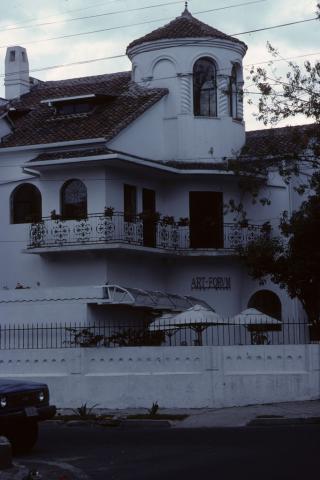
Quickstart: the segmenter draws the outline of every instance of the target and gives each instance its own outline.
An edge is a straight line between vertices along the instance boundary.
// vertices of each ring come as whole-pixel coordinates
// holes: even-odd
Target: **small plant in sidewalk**
[[[75,409],[72,409],[73,412],[83,420],[88,420],[86,419],[91,418],[97,416],[92,413],[94,409],[94,408],[98,406],[98,404],[94,404],[92,407],[88,407],[86,402],[79,407]]]
[[[150,416],[156,416],[158,412],[159,408],[158,402],[153,402],[152,406],[148,411]]]

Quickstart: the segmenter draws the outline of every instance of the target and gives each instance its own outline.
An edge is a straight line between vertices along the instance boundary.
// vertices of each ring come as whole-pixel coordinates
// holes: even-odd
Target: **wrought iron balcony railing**
[[[111,216],[106,216],[102,214],[94,214],[82,219],[72,220],[44,218],[41,222],[33,223],[30,228],[30,238],[27,250],[55,247],[102,245],[115,244],[121,244],[169,250],[212,249],[222,249],[231,250],[247,244],[263,235],[262,227],[258,225],[248,225],[242,228],[237,224],[227,223],[217,227],[216,237],[212,244],[202,243],[202,239],[197,237],[197,231],[188,226],[184,226],[177,223],[169,224],[160,220],[152,221],[135,216],[129,216],[122,213],[115,213]]]

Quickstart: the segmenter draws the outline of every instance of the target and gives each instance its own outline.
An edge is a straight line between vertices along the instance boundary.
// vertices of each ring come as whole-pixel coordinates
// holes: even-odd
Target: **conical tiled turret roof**
[[[166,39],[199,38],[214,38],[228,40],[245,46],[245,44],[239,40],[220,31],[200,21],[191,15],[186,5],[184,12],[178,17],[166,25],[157,29],[150,33],[142,37],[131,42],[127,48],[127,53],[131,48],[143,43]]]

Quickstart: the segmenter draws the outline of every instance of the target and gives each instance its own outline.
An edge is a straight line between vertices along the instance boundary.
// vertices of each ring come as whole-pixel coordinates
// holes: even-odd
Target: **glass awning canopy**
[[[104,293],[102,302],[98,302],[101,304],[118,305],[130,305],[136,307],[159,310],[182,311],[187,309],[197,304],[205,307],[211,310],[211,308],[205,301],[189,296],[185,296],[159,291],[147,290],[143,289],[119,286],[120,285],[103,285],[102,288]]]

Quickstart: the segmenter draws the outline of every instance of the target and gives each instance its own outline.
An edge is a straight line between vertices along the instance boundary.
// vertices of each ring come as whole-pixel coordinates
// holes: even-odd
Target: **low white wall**
[[[319,398],[320,390],[320,345],[277,345],[273,346],[203,347],[176,347],[92,348],[37,350],[15,350],[1,351],[0,364],[0,377],[21,378],[47,382],[50,388],[52,403],[61,408],[77,407],[86,402],[90,405],[98,403],[100,408],[127,408],[150,407],[156,400],[162,408],[178,407],[191,408],[217,407],[312,399]]]

